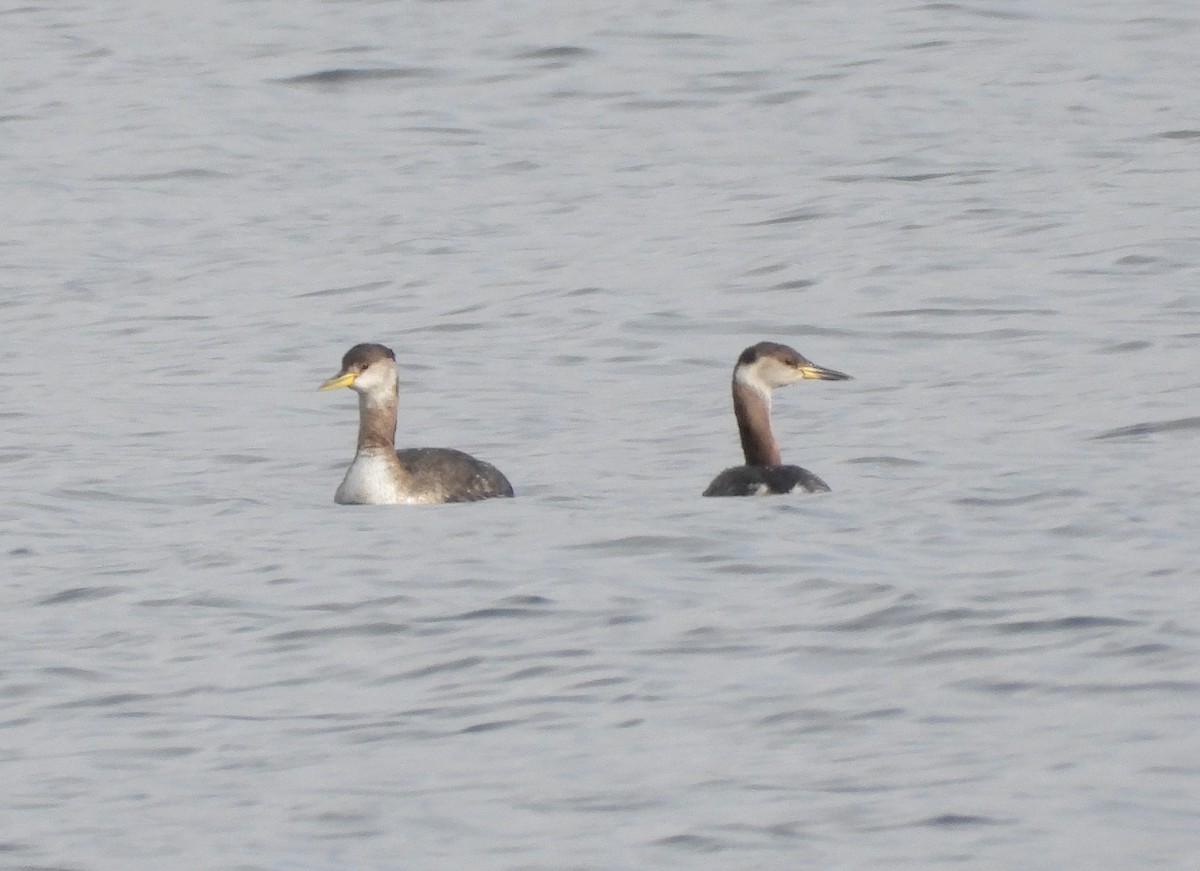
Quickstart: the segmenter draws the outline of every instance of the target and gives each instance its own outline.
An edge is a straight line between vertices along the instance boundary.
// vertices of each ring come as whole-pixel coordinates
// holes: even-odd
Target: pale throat
[[[371,409],[382,409],[395,408],[398,401],[398,386],[394,381],[388,388],[363,391],[358,394],[360,409],[364,410]]]
[[[762,377],[756,365],[737,368],[734,379],[735,383],[753,392],[764,402],[768,410],[771,410],[773,389]]]

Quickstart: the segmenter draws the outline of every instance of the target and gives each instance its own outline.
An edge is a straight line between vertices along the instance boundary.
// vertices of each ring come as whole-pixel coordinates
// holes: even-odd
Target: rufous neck
[[[395,392],[381,394],[363,393],[359,394],[359,404],[360,416],[357,448],[360,452],[364,451],[385,449],[394,451],[395,436],[397,421],[397,396]]]
[[[734,408],[746,464],[753,466],[776,466],[782,463],[781,452],[771,430],[770,417],[770,393],[765,389],[734,378],[732,389]]]

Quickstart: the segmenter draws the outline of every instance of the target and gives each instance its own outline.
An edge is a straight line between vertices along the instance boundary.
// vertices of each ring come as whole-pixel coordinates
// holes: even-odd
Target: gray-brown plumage
[[[746,464],[723,470],[704,491],[703,496],[745,496],[789,493],[799,491],[816,492],[829,491],[828,485],[816,475],[798,466],[782,464],[781,450],[771,430],[770,413],[773,389],[806,379],[833,380],[849,380],[849,375],[816,365],[788,346],[770,342],[762,342],[743,350],[735,366],[732,382],[733,405]]]
[[[356,455],[335,495],[335,501],[341,504],[408,504],[462,502],[514,495],[511,483],[493,466],[459,450],[444,448],[414,448],[396,451],[394,443],[397,422],[398,378],[394,353],[382,344],[365,343],[354,346],[344,355],[339,373],[321,385],[320,390],[350,386],[359,396],[359,427]]]

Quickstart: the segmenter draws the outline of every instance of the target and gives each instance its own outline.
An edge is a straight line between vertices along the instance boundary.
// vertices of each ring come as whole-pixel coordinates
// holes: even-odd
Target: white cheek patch
[[[377,405],[391,402],[396,397],[398,380],[393,370],[388,370],[384,367],[377,365],[366,370],[357,378],[352,386],[355,391],[368,400],[368,405]]]

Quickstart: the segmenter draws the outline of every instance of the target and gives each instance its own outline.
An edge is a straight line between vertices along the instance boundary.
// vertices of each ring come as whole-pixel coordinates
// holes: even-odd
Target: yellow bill
[[[352,371],[341,373],[326,381],[321,384],[318,389],[323,390],[333,389],[352,385],[359,373]]]
[[[797,367],[798,371],[802,374],[803,379],[812,380],[850,380],[850,376],[836,370],[830,369],[810,363],[806,363]]]

